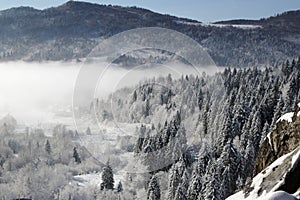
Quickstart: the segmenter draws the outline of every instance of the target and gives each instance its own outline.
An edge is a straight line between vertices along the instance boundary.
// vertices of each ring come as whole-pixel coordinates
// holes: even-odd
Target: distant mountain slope
[[[39,10],[28,7],[21,7],[0,11],[0,61],[19,60],[35,61],[54,60],[68,60],[84,58],[101,40],[120,32],[134,28],[143,27],[162,27],[172,29],[186,34],[199,42],[202,46],[208,50],[217,65],[224,66],[256,66],[268,64],[272,64],[300,56],[300,44],[299,11],[287,13],[280,16],[258,21],[259,25],[263,24],[262,28],[253,27],[247,29],[239,27],[224,26],[220,27],[215,24],[206,24],[193,20],[180,18],[168,15],[159,14],[145,9],[133,7],[125,7],[93,4],[89,3],[70,1],[60,6],[43,10]],[[251,24],[250,21],[240,21],[220,22],[221,23],[230,24],[234,23],[241,24]]]
[[[290,11],[279,14],[275,16],[264,19],[256,20],[244,20],[246,19],[234,20],[216,22],[215,24],[241,24],[256,25],[260,25],[264,27],[265,28],[271,29],[284,32],[299,32],[300,28],[300,10],[296,10],[294,11]]]

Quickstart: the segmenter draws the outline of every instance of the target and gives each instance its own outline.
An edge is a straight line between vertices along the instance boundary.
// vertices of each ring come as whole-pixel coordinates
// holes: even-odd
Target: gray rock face
[[[266,200],[269,199],[286,199],[292,198],[297,195],[290,195],[295,193],[300,186],[300,146],[291,152],[282,156],[267,167],[253,178],[251,182],[245,186],[243,191],[235,194],[229,197],[228,200],[243,199],[251,200],[256,199]]]
[[[300,118],[297,114],[300,108],[298,106],[292,118],[292,122],[287,122],[289,121],[283,120],[279,121],[276,125],[276,127],[269,136],[263,143],[259,151],[254,173],[254,174],[258,174],[260,172],[281,156],[290,152],[300,146]]]

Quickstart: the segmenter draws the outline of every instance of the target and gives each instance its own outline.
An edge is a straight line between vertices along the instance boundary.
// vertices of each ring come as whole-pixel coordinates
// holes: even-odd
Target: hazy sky
[[[146,8],[157,12],[195,19],[200,21],[207,22],[230,19],[244,18],[253,19],[258,19],[264,17],[272,16],[277,13],[281,13],[285,11],[300,9],[300,0],[204,0],[134,0],[81,0],[102,4],[107,4],[127,6],[136,6]],[[66,2],[66,0],[28,0],[24,1],[18,0],[1,0],[0,5],[1,10],[13,7],[22,6],[31,6],[40,9],[60,5]]]

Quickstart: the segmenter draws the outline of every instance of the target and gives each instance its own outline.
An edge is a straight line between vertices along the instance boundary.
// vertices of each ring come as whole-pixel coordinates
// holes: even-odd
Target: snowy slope
[[[263,28],[261,27],[263,26],[257,25],[241,24],[215,24],[210,23],[206,24],[202,24],[200,25],[207,26],[211,26],[221,28],[228,27],[232,27],[246,30],[253,29]]]
[[[253,189],[246,196],[243,190],[227,198],[227,200],[244,200],[242,199],[249,200],[258,199],[262,200],[271,199],[282,199],[283,194],[286,198],[284,199],[292,199],[293,195],[289,195],[288,193],[280,193],[276,192],[277,188],[278,188],[284,183],[284,179],[289,170],[293,169],[296,163],[298,163],[300,158],[300,146],[297,149],[279,158],[275,161],[268,167],[260,173],[253,178],[252,183],[250,189]],[[289,169],[285,170],[281,171],[281,169]]]
[[[262,28],[262,26],[260,25],[241,24],[221,24],[209,23],[193,22],[186,21],[180,20],[175,20],[175,23],[180,24],[188,25],[193,26],[203,26],[208,27],[208,26],[221,28],[228,27],[232,27],[246,30],[247,29],[253,29]]]

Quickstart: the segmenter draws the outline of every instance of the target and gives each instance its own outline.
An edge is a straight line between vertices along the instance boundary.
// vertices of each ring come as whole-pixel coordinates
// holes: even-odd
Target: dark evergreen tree
[[[184,188],[180,185],[177,189],[174,199],[175,200],[188,200],[188,198],[186,196],[186,192],[185,188]]]
[[[161,193],[159,184],[156,176],[154,175],[153,175],[149,183],[147,193],[147,199],[150,200],[160,200],[161,198]]]
[[[49,140],[46,140],[45,147],[45,152],[50,155],[52,151],[51,148],[51,146]]]
[[[188,189],[187,195],[188,199],[192,200],[193,199],[202,199],[203,197],[201,192],[204,187],[203,182],[204,175],[206,174],[207,166],[209,161],[212,159],[210,150],[209,149],[208,144],[203,143],[202,148],[201,148],[199,153],[199,157],[196,165],[193,171],[190,183]]]
[[[222,180],[221,185],[221,190],[223,198],[225,198],[232,194],[236,189],[236,182],[240,173],[241,157],[239,153],[236,148],[232,142],[233,141],[228,141],[226,145],[224,147],[221,155],[218,162],[223,164],[218,168],[221,170],[221,175],[220,179]]]
[[[109,161],[108,161],[103,169],[102,176],[102,182],[100,186],[101,186],[101,190],[113,190],[114,188],[114,183],[113,172],[111,167]]]
[[[211,160],[208,165],[208,169],[204,177],[205,183],[204,182],[205,187],[203,188],[201,192],[203,195],[204,199],[219,200],[223,199],[222,196],[222,192],[220,189],[221,182],[220,181],[220,172],[217,166],[217,163],[215,163]]]
[[[87,136],[88,135],[91,135],[91,130],[89,126],[86,131]]]
[[[137,101],[137,93],[135,89],[132,96],[132,101],[135,102]]]
[[[117,186],[117,192],[122,192],[123,191],[123,187],[121,182],[120,180]]]
[[[151,110],[149,100],[148,98],[145,103],[145,111],[144,116],[146,117],[150,115],[150,108]]]
[[[75,163],[80,164],[81,162],[80,156],[79,155],[77,151],[77,149],[75,146],[73,149],[73,156]]]

